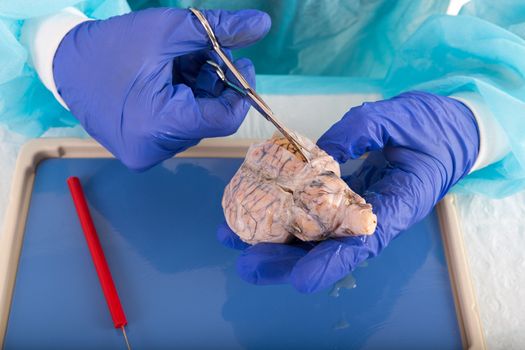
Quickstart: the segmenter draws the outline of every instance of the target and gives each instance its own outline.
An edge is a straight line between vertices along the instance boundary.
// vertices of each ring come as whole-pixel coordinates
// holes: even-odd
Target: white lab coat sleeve
[[[45,87],[52,92],[54,96],[63,107],[68,108],[58,92],[55,83],[53,75],[53,60],[56,52],[62,40],[69,31],[80,23],[90,20],[87,16],[77,9],[72,7],[68,7],[56,13],[49,15],[26,20],[21,33],[21,41],[27,49],[29,54],[28,61],[34,68]]]
[[[497,162],[504,158],[511,150],[507,135],[479,94],[468,92],[458,92],[450,96],[466,105],[472,112],[477,122],[480,142],[478,156],[470,172],[471,173],[475,171]]]

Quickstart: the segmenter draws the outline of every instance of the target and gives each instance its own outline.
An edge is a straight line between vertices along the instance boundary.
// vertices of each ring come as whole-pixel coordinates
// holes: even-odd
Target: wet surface
[[[296,349],[323,348],[343,349],[405,348],[430,348],[443,349],[462,348],[436,214],[432,214],[393,242],[383,254],[359,268],[333,288],[313,295],[300,295],[289,286],[252,286],[239,279],[235,271],[235,260],[238,252],[221,246],[215,239],[215,228],[223,219],[220,204],[223,189],[241,163],[240,159],[173,159],[144,173],[130,173],[118,161],[107,159],[46,160],[38,167],[5,342],[5,348],[125,348],[122,334],[112,324],[65,181],[68,176],[77,175],[82,182],[102,244],[129,322],[128,335],[133,348],[242,348],[257,349],[280,348]]]

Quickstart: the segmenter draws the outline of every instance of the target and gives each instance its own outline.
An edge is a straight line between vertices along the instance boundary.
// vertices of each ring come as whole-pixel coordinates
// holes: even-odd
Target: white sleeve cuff
[[[22,28],[21,37],[21,41],[25,46],[29,53],[29,63],[33,66],[46,88],[51,91],[61,105],[69,109],[59,94],[56,87],[53,75],[53,60],[56,52],[62,40],[69,31],[77,25],[90,19],[77,9],[72,7],[68,7],[55,14],[26,20]]]
[[[472,92],[465,92],[448,96],[465,104],[472,112],[477,122],[480,140],[478,157],[469,173],[483,168],[504,158],[511,150],[508,138],[504,130],[492,114],[490,110],[486,105],[481,96]]]

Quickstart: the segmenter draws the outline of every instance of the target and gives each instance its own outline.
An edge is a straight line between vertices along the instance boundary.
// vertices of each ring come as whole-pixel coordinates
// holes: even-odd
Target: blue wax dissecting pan
[[[129,322],[128,334],[132,347],[138,349],[198,349],[202,348],[225,349],[460,349],[462,344],[437,218],[435,212],[395,240],[380,256],[371,260],[334,288],[311,295],[300,294],[288,285],[270,286],[253,286],[241,280],[236,274],[235,262],[239,252],[221,246],[215,239],[215,229],[223,219],[221,204],[223,189],[243,161],[236,158],[174,158],[144,173],[131,173],[115,159],[45,159],[37,168],[4,344],[6,349],[125,348],[121,331],[114,329],[66,183],[66,178],[75,174],[82,182],[95,224]],[[347,164],[345,173],[356,167],[357,162]]]

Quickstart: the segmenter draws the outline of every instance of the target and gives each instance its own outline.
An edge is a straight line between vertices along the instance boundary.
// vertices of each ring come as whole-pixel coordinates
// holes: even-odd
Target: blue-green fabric
[[[455,191],[485,194],[492,197],[503,197],[525,189],[525,40],[505,29],[478,18],[464,15],[456,17],[444,16],[430,17],[402,47],[396,56],[385,81],[385,97],[396,95],[406,90],[419,89],[443,95],[452,95],[459,92],[472,92],[480,97],[506,132],[512,151],[506,158],[466,177],[455,187]]]
[[[381,92],[387,97],[409,90],[418,89],[446,95],[467,91],[478,94],[505,129],[513,151],[503,160],[468,176],[454,188],[458,191],[481,193],[495,197],[507,196],[525,187],[525,61],[525,3],[519,0],[474,0],[465,6],[457,17],[444,16],[449,0],[350,1],[346,0],[314,1],[306,0],[136,0],[129,2],[133,10],[161,6],[238,9],[255,8],[269,12],[274,25],[268,36],[256,45],[235,54],[252,58],[259,74],[257,81],[260,92],[282,94],[327,94],[372,91]],[[38,136],[51,127],[72,125],[77,123],[71,114],[62,108],[40,82],[35,72],[27,63],[27,50],[19,43],[20,31],[25,19],[52,13],[64,7],[74,5],[91,17],[101,19],[130,11],[124,0],[61,0],[47,1],[21,0],[0,2],[0,121],[17,131],[32,136]]]
[[[496,1],[492,0],[473,0],[461,8],[460,15],[469,15],[480,18],[506,29],[523,38],[525,38],[525,1],[521,0],[500,0]]]
[[[74,117],[57,102],[52,94],[42,84],[33,68],[28,63],[28,53],[26,49],[20,42],[20,33],[25,19],[52,14],[67,6],[76,6],[90,17],[100,19],[131,11],[125,0],[92,0],[88,1],[72,0],[51,0],[47,1],[23,0],[0,2],[0,122],[7,125],[10,129],[29,136],[39,136],[48,129],[52,127],[75,125],[78,123]]]
[[[136,0],[129,3],[134,10],[158,6],[240,9],[245,8],[258,8],[270,14],[273,22],[273,28],[265,40],[253,47],[237,53],[252,58],[260,75],[258,79],[264,93],[341,93],[363,88],[370,77],[381,79],[389,66],[395,51],[429,14],[445,12],[448,0],[434,0],[416,1],[410,0],[365,2],[341,0],[321,1],[299,0],[232,0],[228,1],[210,0],[171,0],[152,1]],[[19,43],[21,29],[25,19],[51,14],[67,6],[75,6],[92,18],[101,19],[131,11],[125,0],[20,0],[0,2],[0,121],[11,129],[30,136],[39,136],[49,128],[77,124],[76,119],[58,103],[40,82],[36,73],[28,63],[28,51]],[[304,75],[335,76],[326,83],[325,78],[314,78],[282,77],[289,74]],[[354,79],[339,79],[340,76],[358,78]]]
[[[385,0],[367,1],[331,0],[327,1],[309,0],[159,0],[130,2],[132,8],[137,9],[149,6],[163,6],[235,9],[252,8],[267,12],[272,20],[272,28],[264,40],[245,50],[239,50],[238,55],[248,56],[254,63],[258,74],[280,74],[365,77],[370,78],[383,78],[391,62],[396,49],[406,40],[429,15],[445,13],[449,0]]]

